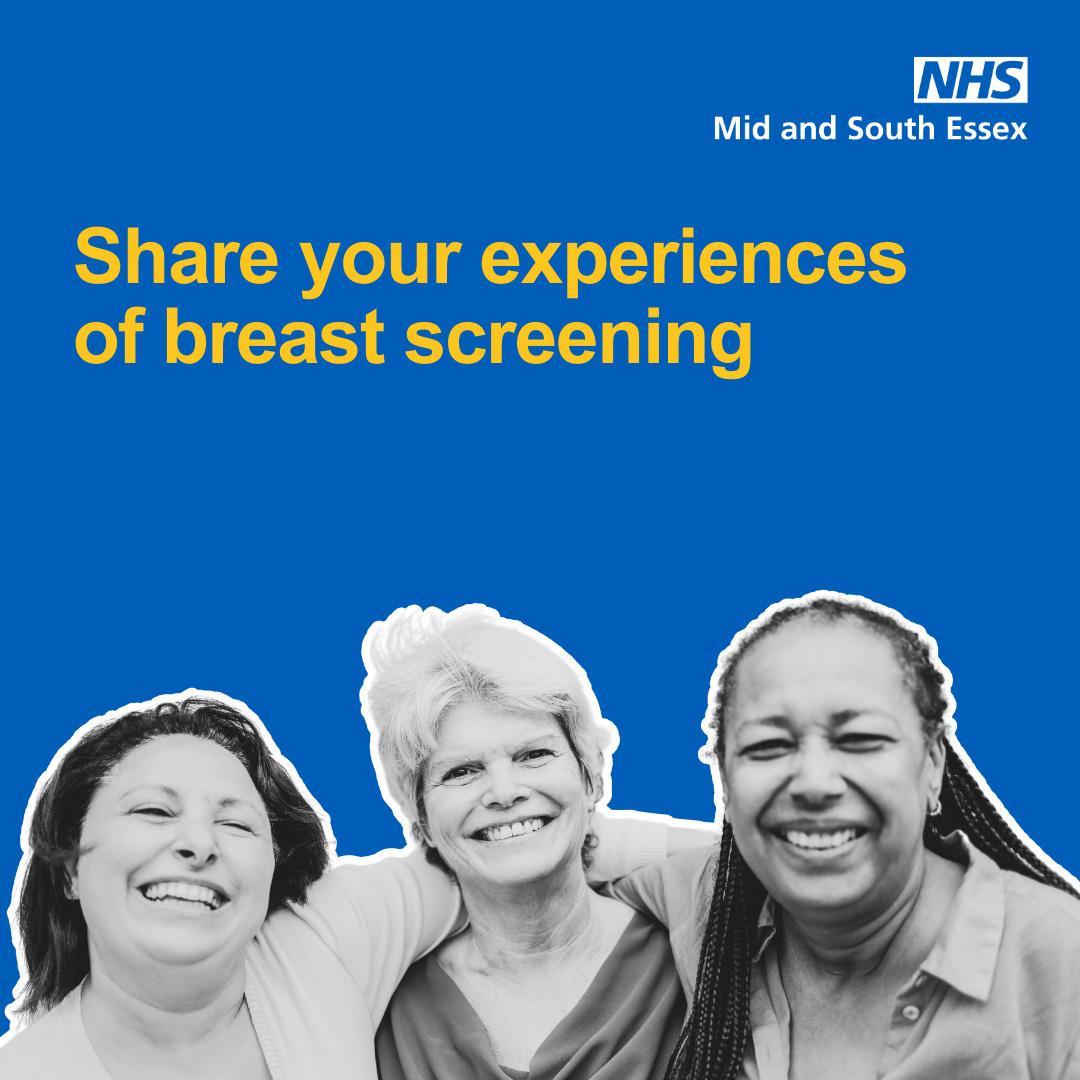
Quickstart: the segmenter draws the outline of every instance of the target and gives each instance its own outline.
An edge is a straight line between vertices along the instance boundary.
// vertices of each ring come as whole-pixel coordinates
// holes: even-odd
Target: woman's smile
[[[171,909],[190,911],[196,913],[209,913],[218,911],[225,904],[229,902],[229,897],[223,888],[215,884],[197,879],[193,880],[170,879],[137,886],[137,891],[147,900]]]
[[[853,849],[858,839],[866,834],[867,830],[863,826],[853,825],[821,823],[823,824],[796,824],[772,829],[773,835],[789,847],[793,848],[801,854],[814,857],[820,861],[832,856],[844,854]]]
[[[146,963],[189,964],[243,950],[265,917],[275,861],[266,809],[243,766],[232,753],[211,741],[187,734],[157,737],[131,751],[97,791],[86,814],[80,855],[72,870],[72,883],[87,923],[92,955],[101,963],[132,968]]]
[[[579,865],[591,807],[579,764],[557,720],[542,713],[510,713],[483,702],[465,702],[450,710],[440,724],[437,747],[425,769],[424,803],[430,842],[462,883],[470,880],[482,884],[522,884],[545,877],[558,867]]]
[[[554,818],[548,816],[519,818],[509,822],[498,823],[483,827],[472,834],[473,839],[485,842],[500,842],[521,837],[528,837],[546,827]]]

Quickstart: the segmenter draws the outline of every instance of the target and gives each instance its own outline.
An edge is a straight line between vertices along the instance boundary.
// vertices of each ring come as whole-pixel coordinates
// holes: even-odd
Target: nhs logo
[[[919,103],[1028,103],[1028,57],[915,57],[914,62],[914,102]]]

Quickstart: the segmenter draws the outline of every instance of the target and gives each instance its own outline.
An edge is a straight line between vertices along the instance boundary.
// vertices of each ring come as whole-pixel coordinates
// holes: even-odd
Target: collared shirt
[[[957,833],[952,840],[958,860],[967,863],[964,876],[938,940],[894,1000],[887,1039],[876,1073],[883,1080],[1080,1080],[1080,900],[1000,868]],[[690,852],[634,873],[614,884],[613,894],[650,912],[671,927],[673,951],[688,995],[692,990],[711,897],[717,849],[704,853]],[[748,1080],[787,1080],[790,1061],[791,1013],[780,975],[775,938],[775,909],[769,900],[759,921],[759,937],[751,977],[750,1014],[751,1033],[741,1076]]]

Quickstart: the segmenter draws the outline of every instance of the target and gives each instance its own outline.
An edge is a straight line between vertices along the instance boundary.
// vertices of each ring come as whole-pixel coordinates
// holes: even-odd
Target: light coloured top
[[[245,997],[263,1055],[273,1080],[351,1080],[376,1076],[372,1045],[375,1028],[399,979],[415,957],[423,954],[461,925],[459,896],[446,877],[420,859],[387,858],[367,865],[341,864],[313,886],[307,906],[287,908],[269,918],[254,939],[245,957]],[[109,1080],[82,1023],[81,987],[0,1051],[0,1076],[5,1080]]]
[[[460,894],[443,872],[428,864],[421,853],[386,852],[366,859],[343,859],[312,888],[306,905],[288,907],[268,918],[247,951],[245,996],[266,1065],[275,1080],[377,1080],[373,1036],[393,992],[411,964],[465,924]],[[0,1041],[0,1080],[110,1080],[83,1027],[80,989],[23,1031]],[[667,854],[667,826],[656,822],[605,819],[594,819],[599,841],[593,875],[610,877]]]
[[[922,963],[896,997],[886,1044],[877,1071],[878,1080],[1080,1080],[1080,900],[1011,872],[1003,871],[958,833],[949,838],[950,854],[968,865],[942,932]],[[610,887],[612,894],[651,913],[671,928],[672,949],[689,999],[692,994],[711,895],[718,848],[682,854],[631,874]],[[745,1080],[787,1080],[790,1060],[790,1010],[781,980],[776,945],[776,909],[769,899],[759,921],[759,939],[751,974],[750,1035],[741,1076]]]

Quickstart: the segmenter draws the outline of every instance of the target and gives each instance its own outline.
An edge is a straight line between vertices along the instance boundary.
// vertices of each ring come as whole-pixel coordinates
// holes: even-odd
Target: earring
[[[938,816],[942,811],[942,806],[939,795],[935,795],[929,806],[929,814],[932,818]]]

